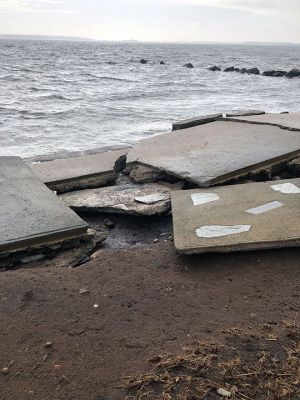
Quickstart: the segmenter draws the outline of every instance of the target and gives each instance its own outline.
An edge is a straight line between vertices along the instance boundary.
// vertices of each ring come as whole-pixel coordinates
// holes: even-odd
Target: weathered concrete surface
[[[212,114],[210,115],[202,116],[185,120],[179,121],[172,124],[172,129],[173,131],[177,130],[184,129],[196,126],[201,125],[215,121],[219,119],[224,115],[220,114]]]
[[[102,186],[116,179],[118,170],[121,170],[125,164],[125,159],[128,149],[123,149],[121,150],[111,151],[103,153],[81,156],[72,158],[60,159],[44,162],[31,164],[31,167],[36,176],[50,188],[59,192],[66,192],[71,190]]]
[[[43,184],[22,161],[19,157],[0,157],[0,253],[17,250],[23,248],[50,242],[67,240],[75,237],[79,237],[87,232],[87,224],[72,211],[57,199],[56,195]]]
[[[294,158],[300,154],[300,135],[296,132],[284,131],[277,127],[248,124],[226,121],[217,121],[204,125],[160,135],[142,141],[129,151],[127,158],[127,170],[134,173],[129,175],[134,179],[139,175],[137,169],[141,166],[151,168],[157,172],[159,179],[164,174],[191,182],[201,187],[217,184],[272,165],[276,163]]]
[[[300,131],[300,112],[296,112],[294,113],[281,113],[283,114],[275,113],[270,113],[262,115],[250,116],[247,117],[227,118],[232,121],[245,122],[256,124],[274,125],[284,129],[292,130],[296,131]]]
[[[175,247],[179,253],[188,254],[211,252],[223,252],[287,247],[300,245],[300,178],[282,181],[272,181],[239,185],[231,185],[213,188],[174,192],[171,194]],[[191,194],[205,194],[208,202],[196,205],[192,202]],[[288,190],[284,190],[280,187],[272,188],[271,185],[280,185],[289,183],[299,188],[299,192],[290,189],[294,186],[285,185]],[[217,200],[210,200],[208,193],[212,193],[220,198]],[[219,226],[222,228],[212,228],[212,226]],[[227,234],[234,230],[234,234]]]
[[[224,114],[227,116],[225,117],[230,117],[247,116],[260,115],[265,114],[265,111],[257,110],[239,110],[241,111],[237,111]]]
[[[137,215],[159,215],[170,211],[170,192],[174,190],[178,190],[182,188],[182,184],[161,184],[155,183],[140,185],[130,184],[77,191],[63,194],[60,197],[68,206],[78,211],[87,211]]]

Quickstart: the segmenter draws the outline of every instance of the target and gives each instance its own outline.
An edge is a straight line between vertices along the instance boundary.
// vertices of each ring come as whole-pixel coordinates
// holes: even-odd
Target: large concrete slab
[[[196,117],[189,119],[178,121],[172,124],[172,131],[177,130],[189,128],[195,126],[206,124],[215,121],[219,119],[223,116],[220,112],[219,114],[213,114],[204,116]]]
[[[249,116],[260,115],[265,114],[265,111],[257,110],[241,110],[237,111],[234,111],[226,113],[226,117],[232,117]]]
[[[125,159],[128,149],[121,149],[123,150],[118,150],[95,154],[80,156],[71,158],[59,159],[31,164],[31,168],[36,176],[50,188],[59,192],[65,192],[77,189],[82,189],[92,187],[102,186],[116,179],[118,170],[125,164]]]
[[[165,184],[152,183],[141,185],[131,183],[117,186],[113,186],[101,188],[82,190],[63,194],[59,196],[68,206],[78,211],[85,211],[111,213],[126,214],[141,216],[160,215],[169,211],[171,204],[171,199],[170,192],[174,190],[178,190],[182,188],[182,184]]]
[[[241,116],[233,118],[227,118],[232,121],[245,122],[256,124],[260,124],[273,125],[285,129],[297,131],[300,131],[300,112],[293,113],[284,113],[280,114],[276,113],[269,113],[261,115],[249,116]]]
[[[70,209],[57,199],[57,196],[42,183],[23,162],[19,157],[0,157],[0,254],[6,252],[55,241],[66,240],[87,232],[87,224]]]
[[[283,131],[279,127],[239,123],[227,121],[217,121],[204,125],[160,135],[142,141],[129,151],[127,158],[127,168],[131,173],[132,178],[136,180],[137,175],[142,179],[137,172],[137,168],[146,166],[158,171],[158,176],[162,173],[191,182],[201,187],[217,184],[253,171],[261,169],[279,162],[287,160],[300,154],[300,136],[298,132]]]
[[[184,254],[189,254],[211,252],[224,252],[246,250],[255,250],[296,246],[300,246],[300,178],[290,180],[225,186],[206,189],[198,189],[171,193],[175,246],[178,252]]]

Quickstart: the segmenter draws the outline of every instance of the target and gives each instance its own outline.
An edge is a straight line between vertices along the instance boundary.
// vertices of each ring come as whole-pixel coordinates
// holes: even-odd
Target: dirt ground
[[[300,304],[300,249],[292,249],[230,254],[215,254],[186,257],[176,255],[170,235],[170,218],[151,220],[138,220],[112,217],[117,227],[109,230],[108,243],[97,253],[97,257],[89,262],[76,268],[55,267],[54,262],[34,264],[27,267],[0,273],[0,400],[112,400],[125,399],[128,394],[122,387],[125,376],[143,374],[151,370],[150,359],[161,354],[182,352],[182,348],[198,341],[208,340],[223,343],[224,330],[235,327],[254,334],[265,324],[273,326],[280,331],[283,320],[298,321]],[[103,216],[94,217],[84,216],[95,227],[103,227]],[[235,348],[242,353],[244,348],[235,340]]]

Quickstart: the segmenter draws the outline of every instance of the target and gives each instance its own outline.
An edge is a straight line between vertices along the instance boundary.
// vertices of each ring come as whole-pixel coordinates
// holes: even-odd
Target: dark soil
[[[153,370],[153,364],[149,361],[161,354],[182,354],[184,348],[202,340],[222,344],[228,335],[228,330],[236,327],[252,335],[260,335],[266,323],[276,331],[277,336],[286,335],[285,320],[297,322],[299,314],[300,280],[299,264],[300,249],[228,254],[214,254],[179,258],[175,253],[172,240],[169,236],[171,226],[169,217],[149,224],[149,220],[138,220],[139,228],[131,219],[111,217],[116,227],[107,229],[110,234],[107,245],[98,252],[96,258],[78,268],[64,268],[55,266],[54,260],[33,264],[26,268],[2,272],[0,278],[0,400],[113,400],[124,399],[131,393],[120,387],[126,383],[125,376],[140,376]],[[237,335],[229,345],[234,348],[234,356],[245,360],[249,354],[244,338]],[[90,217],[94,226],[103,227],[103,217]],[[250,350],[261,351],[260,344]]]

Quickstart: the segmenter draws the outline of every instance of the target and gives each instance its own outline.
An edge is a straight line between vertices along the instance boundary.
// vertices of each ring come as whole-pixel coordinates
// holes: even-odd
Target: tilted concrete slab
[[[235,111],[227,113],[226,112],[226,117],[230,117],[247,116],[260,115],[265,114],[265,111],[257,110],[241,110],[239,111]]]
[[[205,124],[215,121],[223,117],[223,115],[219,113],[220,114],[214,114],[203,116],[193,118],[176,122],[172,124],[172,130],[178,130]]]
[[[86,233],[88,225],[71,210],[58,200],[57,196],[42,183],[23,162],[19,157],[0,157],[0,254],[5,252],[14,251],[23,248],[56,241],[64,241]]]
[[[206,189],[198,189],[171,193],[175,246],[178,252],[184,254],[190,254],[210,252],[225,252],[247,250],[255,250],[296,246],[300,246],[300,178],[282,181],[274,181],[255,183],[223,186]]]
[[[66,205],[78,211],[106,212],[108,213],[129,214],[139,216],[159,215],[170,211],[171,199],[170,192],[174,190],[178,190],[182,188],[182,184],[162,184],[154,183],[139,185],[132,183],[117,186],[113,186],[101,188],[83,190],[67,193],[60,195],[60,199],[64,201]]]
[[[300,135],[296,132],[283,131],[279,127],[248,124],[226,121],[217,121],[204,125],[160,135],[142,141],[129,151],[127,158],[127,170],[131,172],[131,178],[142,181],[142,176],[138,173],[137,168],[149,167],[157,171],[158,177],[164,174],[189,181],[201,187],[217,184],[266,167],[282,161],[288,160],[300,154]]]
[[[276,113],[270,113],[262,115],[250,116],[239,117],[233,118],[227,118],[228,120],[233,121],[250,123],[257,124],[273,125],[285,129],[297,131],[300,131],[300,112],[296,112],[294,113],[284,113],[280,114]]]
[[[128,149],[122,149],[113,151],[76,157],[72,158],[58,159],[51,161],[36,163],[29,165],[37,177],[49,187],[58,192],[65,192],[77,189],[82,189],[92,187],[97,187],[102,186],[116,179],[118,170],[122,169],[122,163],[125,167],[125,159]]]

